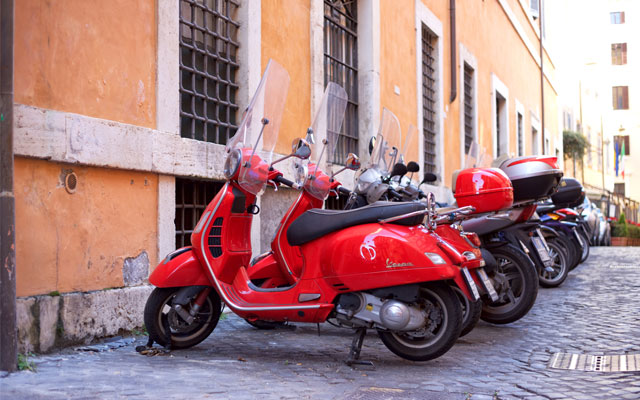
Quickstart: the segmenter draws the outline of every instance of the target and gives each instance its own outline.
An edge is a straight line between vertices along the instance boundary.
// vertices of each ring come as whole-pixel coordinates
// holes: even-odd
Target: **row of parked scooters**
[[[343,154],[337,143],[348,98],[343,88],[331,82],[305,138],[295,139],[290,155],[272,161],[289,82],[288,72],[271,60],[235,136],[228,141],[224,171],[227,182],[203,213],[191,236],[191,246],[172,251],[148,278],[155,287],[146,304],[144,318],[150,341],[171,348],[188,348],[207,338],[216,326],[224,305],[259,329],[290,322],[329,323],[356,331],[346,363],[357,363],[366,331],[374,328],[387,348],[402,358],[423,362],[445,354],[460,336],[469,333],[480,319],[497,324],[508,324],[524,317],[534,304],[539,286],[554,287],[563,283],[569,271],[587,258],[589,232],[579,213],[569,208],[580,204],[585,195],[578,181],[563,178],[554,156],[535,156],[498,160],[497,168],[483,167],[474,146],[467,159],[468,167],[456,172],[452,186],[457,205],[439,204],[433,193],[421,191],[421,185],[438,179],[428,172],[420,186],[411,179],[419,170],[418,163],[406,160],[417,132],[411,127],[403,142],[397,117],[384,108],[379,131],[371,141],[369,161],[363,166],[354,154],[346,155],[345,167],[333,172],[321,170],[325,159]],[[269,186],[276,190],[283,184],[300,193],[284,215],[271,244],[271,250],[252,259],[251,232],[252,216],[260,212],[258,195]],[[322,207],[328,196],[346,196],[346,210],[327,210]],[[346,169],[356,171],[354,190],[343,187],[336,176]],[[286,159],[293,159],[293,181],[286,178],[275,166]]]

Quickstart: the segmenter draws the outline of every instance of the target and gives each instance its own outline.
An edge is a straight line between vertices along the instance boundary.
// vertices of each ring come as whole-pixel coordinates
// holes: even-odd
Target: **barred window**
[[[424,172],[436,172],[436,100],[437,74],[435,61],[437,37],[424,25],[422,25],[422,96],[424,155]]]
[[[220,182],[200,180],[195,180],[180,178],[176,178],[176,197],[175,216],[176,238],[176,248],[180,248],[191,244],[190,237],[201,216],[209,203],[221,189],[225,182]]]
[[[466,63],[464,63],[464,119],[465,141],[465,152],[467,154],[474,139],[473,124],[474,114],[473,87],[473,80],[474,72],[473,68]]]
[[[330,161],[339,164],[344,164],[346,156],[350,152],[358,154],[358,68],[357,45],[357,0],[324,0],[324,76],[325,86],[330,82],[335,82],[344,88],[348,96],[348,100],[342,130],[339,135],[335,153],[329,157]]]
[[[627,65],[627,43],[615,43],[611,45],[611,49],[612,65]]]
[[[227,140],[234,134],[236,129],[237,99],[237,88],[236,75],[238,67],[237,60],[237,33],[239,25],[234,19],[238,5],[237,0],[180,0],[180,51],[181,137],[222,144],[226,144]]]

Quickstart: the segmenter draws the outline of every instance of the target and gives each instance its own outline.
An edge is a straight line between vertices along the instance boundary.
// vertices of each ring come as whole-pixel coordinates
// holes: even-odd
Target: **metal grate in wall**
[[[325,86],[330,82],[334,82],[342,86],[348,94],[348,100],[342,130],[339,134],[335,152],[327,157],[331,161],[338,164],[344,164],[346,155],[350,152],[358,154],[358,67],[357,44],[357,0],[324,0],[324,76]]]
[[[424,172],[436,172],[436,109],[435,105],[436,99],[436,80],[435,57],[435,52],[437,37],[424,25],[422,25],[422,88],[423,128],[424,150]]]
[[[203,181],[180,178],[176,178],[176,197],[175,216],[176,238],[176,248],[178,248],[191,245],[190,237],[206,207],[224,185],[224,182],[207,181]]]
[[[236,0],[180,0],[179,34],[180,46],[180,89],[181,99],[180,112],[181,136],[202,141],[225,144],[236,131],[237,95],[238,85],[236,81],[236,74],[238,69],[237,56],[238,43],[237,36],[239,25],[234,19],[236,9],[239,5]]]
[[[467,154],[474,139],[473,124],[474,105],[473,98],[473,78],[474,70],[466,62],[464,65],[464,118],[465,140],[465,152]]]

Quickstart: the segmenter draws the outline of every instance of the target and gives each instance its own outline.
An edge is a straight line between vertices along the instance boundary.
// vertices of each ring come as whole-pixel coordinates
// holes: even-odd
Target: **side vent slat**
[[[222,245],[222,235],[223,218],[219,216],[214,222],[209,232],[208,239],[208,243],[210,252],[213,258],[218,258],[223,254]]]

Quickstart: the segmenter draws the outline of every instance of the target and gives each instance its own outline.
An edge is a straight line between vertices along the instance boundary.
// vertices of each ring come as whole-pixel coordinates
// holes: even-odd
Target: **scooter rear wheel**
[[[421,297],[419,304],[428,314],[426,327],[418,331],[405,332],[395,331],[379,330],[378,333],[382,341],[389,350],[402,358],[414,361],[426,361],[439,357],[445,353],[452,347],[459,336],[461,328],[462,316],[460,301],[454,291],[448,286],[439,284],[421,288]]]
[[[538,291],[538,273],[533,263],[527,255],[515,246],[510,244],[490,249],[497,262],[497,267],[490,275],[500,299],[494,303],[484,303],[481,319],[494,324],[507,324],[518,320],[526,315],[535,302]]]
[[[462,309],[462,329],[459,337],[465,336],[474,329],[480,319],[482,311],[482,300],[478,300],[474,302],[468,299],[466,295],[456,286],[451,286],[459,299]]]
[[[189,325],[172,307],[172,302],[181,287],[157,288],[153,290],[146,303],[144,314],[144,322],[149,335],[154,341],[163,346],[168,346],[168,336],[164,327],[168,326],[170,331],[171,348],[180,349],[191,347],[205,340],[215,328],[221,315],[221,304],[219,296],[215,290],[211,290],[197,314],[193,322]],[[193,302],[191,302],[184,307],[188,313]]]

